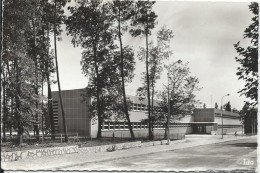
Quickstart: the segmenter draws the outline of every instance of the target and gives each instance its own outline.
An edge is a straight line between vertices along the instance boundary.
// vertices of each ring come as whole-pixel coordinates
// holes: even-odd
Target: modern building
[[[89,117],[89,106],[91,103],[91,98],[89,94],[85,92],[85,89],[76,89],[74,90],[66,90],[62,91],[63,102],[65,113],[67,130],[69,134],[74,133],[78,133],[78,135],[82,136],[95,138],[97,134],[97,121]],[[188,134],[192,133],[199,134],[211,134],[212,131],[218,134],[222,134],[222,125],[221,110],[212,108],[208,108],[204,109],[195,109],[193,114],[184,116],[181,120],[170,123],[170,134]],[[148,124],[141,120],[147,119],[147,98],[141,101],[135,96],[128,96],[126,97],[133,102],[129,112],[132,126],[136,137],[147,136],[148,132]],[[104,137],[119,136],[130,137],[128,126],[125,120],[114,121],[113,118],[104,122],[102,126],[102,134]],[[242,131],[242,127],[238,113],[223,111],[223,125],[224,133],[233,133],[237,131]],[[53,107],[56,133],[62,133],[63,131],[61,108],[57,91],[52,92],[53,100]],[[163,122],[154,124],[153,134],[164,134],[165,130],[165,123]],[[155,108],[158,107],[158,101],[154,100],[154,104]],[[85,99],[83,102],[83,93],[85,95]]]

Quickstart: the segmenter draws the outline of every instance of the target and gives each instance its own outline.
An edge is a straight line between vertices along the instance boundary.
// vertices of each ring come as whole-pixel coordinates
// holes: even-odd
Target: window
[[[141,111],[141,104],[138,104],[137,109],[139,111]]]
[[[137,110],[137,104],[133,104],[133,110]]]
[[[144,111],[145,111],[145,105],[141,104],[141,110]]]

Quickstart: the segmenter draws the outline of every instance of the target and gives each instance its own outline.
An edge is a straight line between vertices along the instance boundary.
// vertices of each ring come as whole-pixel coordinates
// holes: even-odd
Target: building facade
[[[85,89],[77,89],[73,90],[66,90],[62,91],[62,95],[64,108],[66,119],[67,132],[70,134],[73,133],[78,133],[78,135],[82,136],[95,138],[98,130],[97,121],[92,120],[89,115],[89,106],[91,103],[91,97],[85,91]],[[183,118],[170,124],[170,134],[189,134],[193,133],[198,134],[211,134],[213,130],[217,134],[222,134],[222,127],[221,110],[212,108],[208,108],[204,109],[195,109],[192,115],[187,115]],[[141,101],[135,96],[127,96],[127,99],[131,100],[132,104],[129,112],[131,124],[136,137],[144,137],[148,135],[148,124],[143,121],[148,118],[147,98]],[[130,133],[128,127],[128,125],[125,120],[114,121],[113,119],[105,120],[102,126],[102,137],[130,137]],[[232,133],[238,131],[242,131],[242,126],[240,122],[240,118],[238,114],[231,112],[223,111],[223,125],[224,133]],[[53,102],[54,120],[56,133],[62,133],[63,131],[61,108],[57,91],[52,93],[53,97]],[[165,131],[165,122],[154,123],[153,132],[156,135],[164,135]],[[158,101],[154,100],[154,107],[158,108]],[[86,95],[84,102],[82,95]]]

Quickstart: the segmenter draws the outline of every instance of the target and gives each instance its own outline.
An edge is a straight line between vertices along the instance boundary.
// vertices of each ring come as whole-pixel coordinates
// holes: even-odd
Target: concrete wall
[[[130,132],[127,128],[126,130],[102,130],[102,136],[105,137],[113,137],[113,133],[115,138],[129,138],[131,137]],[[192,132],[192,128],[190,127],[177,127],[173,128],[170,128],[170,135],[171,133],[173,137],[175,134],[177,138],[178,136],[176,135],[185,134],[189,134]],[[137,130],[133,130],[134,134],[136,138],[147,138],[148,136],[148,129],[139,129]],[[153,134],[154,132],[154,136],[159,138],[163,138],[165,131],[166,130],[162,128],[160,129],[154,129]]]
[[[241,121],[238,119],[223,118],[223,125],[241,125]],[[215,117],[215,122],[219,123],[218,124],[218,125],[222,125],[222,118],[220,117]]]
[[[76,90],[66,90],[62,91],[62,95],[63,101],[66,120],[67,132],[73,134],[74,132],[74,134],[78,133],[79,135],[90,136],[90,120],[88,112],[88,106],[86,106],[90,104],[90,98],[91,97],[87,98],[86,102],[82,102],[83,100],[82,96],[84,90],[83,89],[80,89]],[[54,101],[58,101],[59,108],[58,111],[58,115],[59,133],[63,133],[63,127],[62,120],[61,107],[60,105],[58,91],[54,91],[56,92],[52,92]]]
[[[46,148],[31,150],[16,151],[10,152],[1,152],[1,162],[7,162],[20,160],[27,159],[35,159],[41,157],[46,157],[50,156],[67,154],[76,153],[93,153],[111,151],[119,150],[138,147],[143,147],[167,144],[167,140],[162,140],[158,141],[144,142],[138,141],[134,142],[120,143],[115,144],[98,146],[90,147],[84,147],[72,146],[60,147],[50,148]]]
[[[45,157],[49,156],[66,154],[75,153],[77,153],[78,146],[68,146],[66,147],[60,147],[50,148],[46,148],[31,150],[16,151],[10,152],[1,152],[1,161],[5,162],[8,161],[15,161],[25,159],[33,159],[41,157]]]
[[[233,128],[223,128],[223,134],[234,134],[236,132],[242,132],[242,125],[241,127]],[[222,134],[222,129],[220,126],[217,131],[217,134],[220,134],[218,135]]]

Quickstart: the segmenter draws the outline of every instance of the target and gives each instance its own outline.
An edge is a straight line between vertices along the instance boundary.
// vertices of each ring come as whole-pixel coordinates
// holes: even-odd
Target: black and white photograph
[[[258,92],[258,46],[259,24],[259,3],[252,1],[218,1],[108,0],[2,0],[1,5],[2,16],[1,20],[0,99],[1,131],[1,171],[7,172],[28,171],[62,171],[75,172],[79,171],[98,172],[114,171],[133,172],[151,171],[186,172],[196,171],[213,172],[257,172]]]

